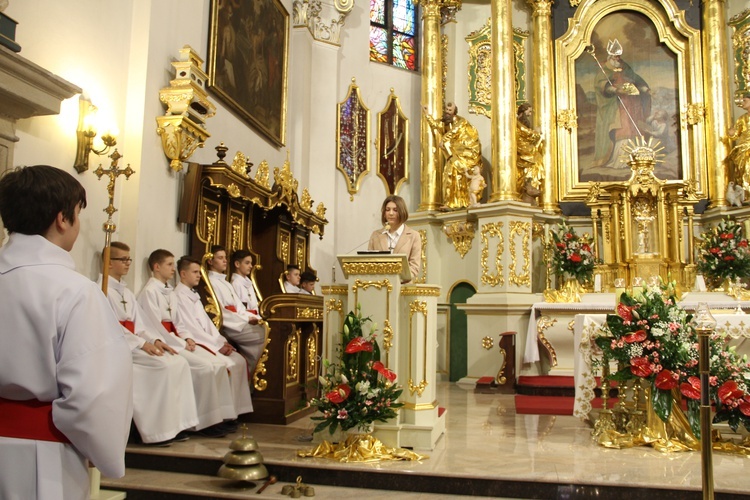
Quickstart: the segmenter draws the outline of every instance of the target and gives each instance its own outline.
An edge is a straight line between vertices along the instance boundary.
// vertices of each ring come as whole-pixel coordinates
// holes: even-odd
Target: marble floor
[[[446,498],[437,487],[426,490],[392,481],[396,474],[411,478],[440,476],[451,483],[451,493],[481,494],[490,491],[495,499],[500,495],[518,498],[613,498],[598,493],[601,486],[630,488],[629,498],[693,498],[701,488],[700,453],[663,454],[647,447],[619,450],[602,448],[592,442],[588,425],[571,416],[516,415],[513,395],[478,394],[454,384],[440,383],[439,404],[447,409],[447,430],[433,451],[415,450],[430,456],[421,462],[385,462],[374,464],[341,464],[321,459],[297,458],[297,450],[311,447],[312,424],[308,417],[287,426],[249,424],[249,432],[258,442],[266,464],[271,471],[275,465],[311,470],[302,480],[316,487],[318,497],[341,498],[351,495],[351,487],[344,490],[315,484],[320,470],[370,473],[383,478],[383,485],[371,490],[356,490],[358,498],[377,498],[384,495],[376,490],[414,491],[413,495],[398,498]],[[750,465],[747,457],[722,454],[713,454],[715,490],[726,498],[738,498],[750,491]],[[164,448],[131,447],[131,452],[169,457],[189,457],[220,460],[228,450],[230,437],[221,439],[196,438]],[[506,494],[500,490],[476,490],[472,483],[488,480],[501,481],[497,484],[521,484],[523,488],[510,488]],[[150,471],[132,471],[120,482],[141,481],[138,475]],[[279,494],[281,483],[266,490]],[[122,483],[105,481],[106,485],[115,486]],[[203,481],[220,481],[204,476]]]

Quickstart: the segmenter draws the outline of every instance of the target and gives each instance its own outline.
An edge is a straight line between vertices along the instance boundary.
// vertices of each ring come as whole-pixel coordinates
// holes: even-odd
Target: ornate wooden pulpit
[[[219,161],[209,165],[191,163],[186,177],[179,221],[191,225],[190,254],[199,259],[216,243],[226,247],[229,257],[234,250],[247,249],[253,254],[254,267],[251,278],[258,293],[260,315],[269,327],[266,349],[250,379],[254,409],[249,420],[263,423],[286,424],[312,412],[306,402],[316,395],[322,332],[323,298],[318,296],[284,293],[279,281],[288,264],[296,264],[302,270],[312,270],[309,265],[309,244],[311,234],[323,235],[325,224],[325,208],[321,202],[314,211],[311,196],[306,188],[298,195],[298,182],[292,175],[288,161],[282,167],[273,169],[273,185],[268,164],[264,161],[259,165],[253,178],[249,175],[251,163],[239,152],[231,165],[223,161],[226,148],[219,146]],[[213,310],[210,295],[203,289],[202,294],[208,310]]]

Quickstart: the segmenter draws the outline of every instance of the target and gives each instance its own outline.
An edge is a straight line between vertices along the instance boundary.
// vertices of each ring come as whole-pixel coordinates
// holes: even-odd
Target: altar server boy
[[[251,253],[247,250],[236,250],[232,255],[232,270],[231,283],[237,295],[247,311],[253,316],[260,318],[258,311],[259,303],[250,275],[253,268],[253,259]]]
[[[222,329],[225,336],[234,342],[247,361],[250,373],[254,373],[256,365],[264,347],[265,339],[265,331],[263,327],[257,324],[260,318],[257,313],[250,313],[237,295],[231,283],[227,281],[225,273],[227,269],[227,254],[225,248],[215,244],[211,250],[213,258],[208,261],[209,269],[208,276],[217,298],[223,310],[223,324]]]
[[[0,498],[21,500],[39,498],[87,499],[89,495],[88,460],[109,477],[122,477],[125,472],[124,456],[132,415],[132,372],[129,349],[118,324],[103,294],[92,281],[76,272],[70,253],[80,230],[80,210],[86,206],[86,191],[72,175],[50,166],[34,166],[10,171],[0,178],[0,217],[11,236],[0,250],[0,346],[0,450]]]
[[[161,338],[159,334],[146,327],[146,322],[134,295],[122,280],[128,272],[132,261],[129,246],[120,242],[111,242],[107,299],[122,327],[123,333],[130,347],[133,361],[133,389],[134,421],[143,442],[147,444],[167,444],[182,431],[196,426],[198,422],[196,406],[189,366],[185,360],[177,355]]]
[[[136,298],[143,314],[160,334],[167,345],[187,361],[190,367],[197,407],[199,424],[195,427],[201,434],[212,437],[224,436],[227,430],[217,425],[225,419],[232,419],[236,417],[228,373],[225,364],[213,354],[204,349],[196,348],[194,341],[189,344],[177,335],[176,327],[177,303],[172,304],[174,288],[169,283],[175,273],[175,259],[172,253],[163,249],[157,249],[149,255],[148,263],[152,276]]]
[[[193,343],[214,354],[225,363],[229,373],[236,413],[241,414],[253,411],[248,380],[247,364],[245,360],[221,335],[206,312],[198,294],[194,289],[200,282],[201,278],[200,269],[201,265],[198,260],[189,256],[184,256],[178,261],[177,268],[180,279],[172,295],[172,303],[177,304],[178,312],[175,325],[178,335],[187,341],[189,345]]]

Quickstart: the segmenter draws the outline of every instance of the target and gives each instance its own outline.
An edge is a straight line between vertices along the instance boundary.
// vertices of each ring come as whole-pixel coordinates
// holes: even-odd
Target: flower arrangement
[[[402,392],[401,386],[394,384],[396,374],[384,366],[380,359],[380,351],[376,340],[376,325],[372,324],[368,335],[364,335],[363,328],[371,319],[361,317],[361,309],[358,304],[356,313],[349,312],[344,322],[339,363],[333,364],[325,359],[323,363],[326,372],[319,379],[323,396],[311,400],[310,405],[316,407],[323,415],[311,417],[315,421],[319,421],[314,430],[318,432],[328,428],[331,435],[339,428],[345,431],[354,428],[365,430],[375,421],[385,422],[395,417],[399,408],[404,404],[397,402]]]
[[[656,414],[665,422],[670,418],[674,397],[687,399],[687,417],[694,434],[700,436],[700,384],[698,364],[698,339],[689,314],[676,303],[675,287],[673,283],[646,286],[632,294],[622,293],[616,314],[607,316],[606,324],[599,331],[595,341],[606,359],[619,361],[619,369],[608,378],[617,381],[640,380],[651,388],[651,403]],[[716,404],[717,412],[713,422],[727,421],[735,431],[741,422],[750,431],[750,396],[746,380],[750,375],[750,365],[745,357],[740,358],[719,334],[711,339],[710,398]]]
[[[551,231],[552,240],[551,257],[552,266],[556,275],[561,276],[566,274],[582,283],[591,281],[596,261],[591,248],[592,240],[586,235],[578,236],[573,228],[564,222],[559,223],[557,229]]]
[[[697,264],[697,269],[706,279],[709,286],[717,289],[725,279],[734,280],[738,278],[744,278],[750,275],[750,250],[747,239],[743,235],[743,229],[741,225],[728,218],[723,220],[715,227],[704,232],[701,237],[700,254]]]

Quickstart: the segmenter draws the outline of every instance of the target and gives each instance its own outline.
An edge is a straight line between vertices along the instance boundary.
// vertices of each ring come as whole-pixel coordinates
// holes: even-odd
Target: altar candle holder
[[[716,328],[717,322],[711,313],[707,303],[703,302],[699,304],[692,321],[699,339],[699,366],[701,387],[700,410],[702,484],[703,498],[714,500],[714,488],[712,458],[712,439],[711,416],[711,407],[709,395],[709,379],[710,369],[709,358],[710,354],[709,347],[709,338]]]

